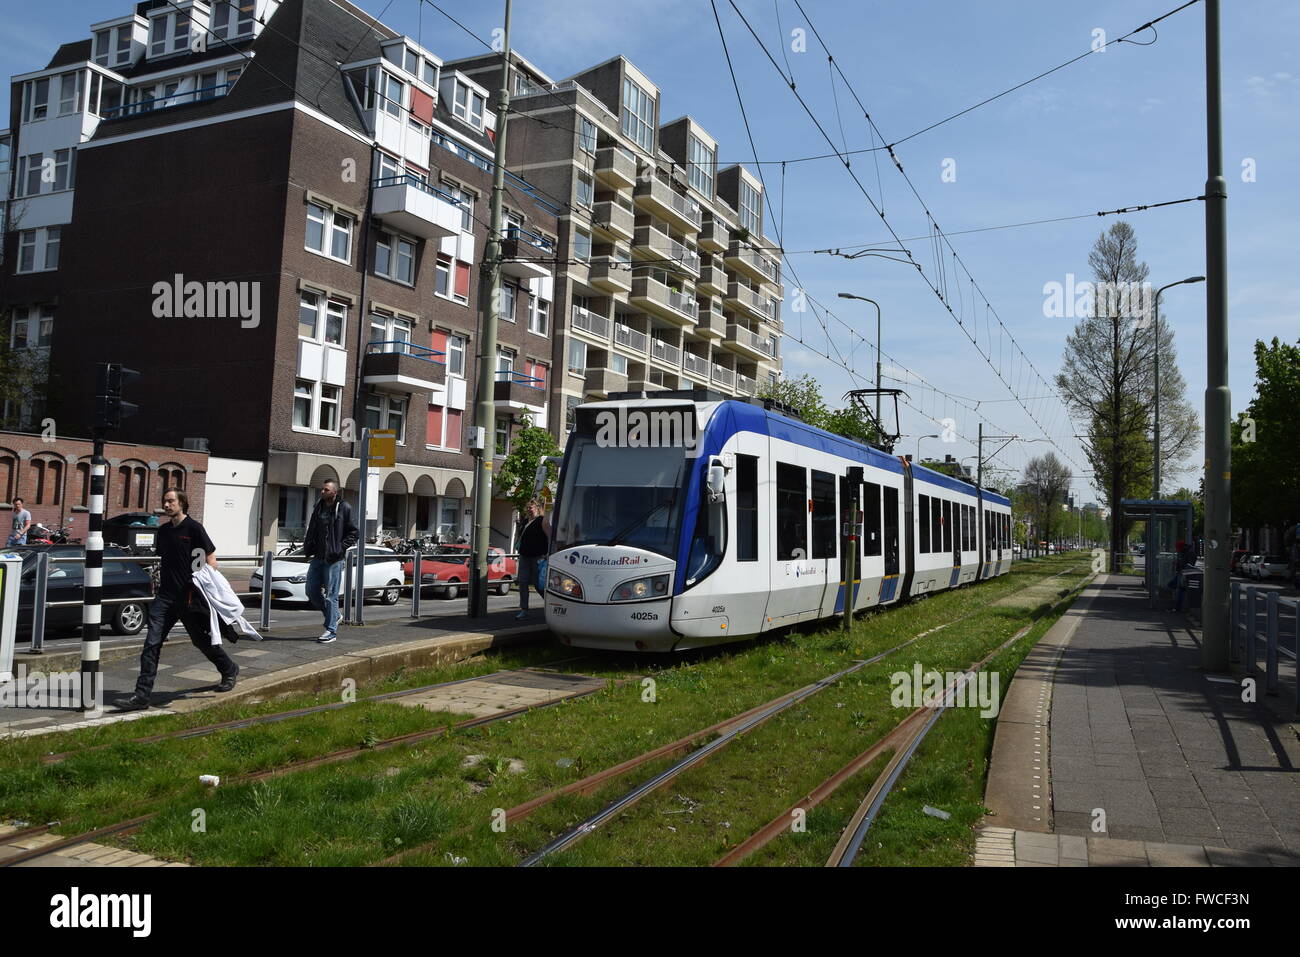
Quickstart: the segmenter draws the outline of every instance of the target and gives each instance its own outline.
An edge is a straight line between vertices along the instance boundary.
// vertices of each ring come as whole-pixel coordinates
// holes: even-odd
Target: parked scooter
[[[72,530],[70,518],[69,524],[60,528],[50,529],[40,523],[33,523],[28,532],[28,544],[39,545],[58,545],[67,544],[73,541],[70,536]]]

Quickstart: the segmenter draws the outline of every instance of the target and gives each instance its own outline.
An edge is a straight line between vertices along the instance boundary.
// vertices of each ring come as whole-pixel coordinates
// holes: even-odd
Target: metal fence
[[[1263,638],[1264,652],[1265,692],[1274,695],[1279,694],[1278,672],[1279,655],[1296,662],[1297,623],[1300,599],[1281,596],[1278,590],[1232,582],[1231,587],[1231,620],[1230,663],[1243,664],[1247,675],[1254,676],[1258,670],[1260,638]],[[1300,676],[1296,683],[1296,710],[1300,713]],[[1261,613],[1264,619],[1261,630]]]
[[[43,551],[36,555],[30,652],[43,653],[48,608],[82,606],[82,600],[47,601],[51,564],[84,565],[84,556],[53,556]],[[259,599],[257,628],[268,630],[271,623],[271,602],[277,600],[273,594],[272,564],[276,561],[308,564],[308,559],[280,556],[267,551],[259,555],[216,555],[216,560],[227,565],[252,566],[260,576],[262,587],[257,590],[233,591],[238,598],[255,597]],[[367,558],[383,557],[403,563],[412,561],[411,583],[396,585],[396,590],[410,599],[410,618],[420,618],[421,589],[448,589],[448,583],[439,582],[436,572],[426,577],[421,562],[441,558],[437,552],[377,553],[367,549]],[[342,578],[343,596],[342,623],[361,624],[363,616],[360,609],[354,608],[356,556],[354,551],[347,558]],[[105,555],[105,564],[129,562],[147,566],[160,562],[159,556],[118,555]],[[105,606],[133,603],[146,605],[154,601],[154,594],[123,598],[103,598],[100,603]],[[518,553],[502,553],[489,560],[489,571],[496,559],[518,561]],[[387,585],[366,585],[366,591],[380,593],[390,590]],[[468,580],[457,583],[453,600],[462,590],[468,593]],[[519,583],[511,576],[511,588]],[[494,587],[490,578],[488,588]]]

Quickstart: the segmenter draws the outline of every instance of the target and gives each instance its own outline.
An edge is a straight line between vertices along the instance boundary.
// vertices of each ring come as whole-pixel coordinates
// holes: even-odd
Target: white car
[[[379,598],[383,604],[392,605],[399,600],[403,583],[402,559],[391,548],[375,545],[366,545],[366,558],[365,589],[368,598]],[[306,579],[310,560],[297,554],[273,559],[271,567],[272,584],[271,592],[274,599],[306,603]],[[260,592],[262,588],[262,570],[260,566],[250,575],[249,592]],[[342,603],[345,577],[341,576],[339,598]],[[355,561],[356,547],[348,549],[348,555]]]
[[[1284,579],[1289,575],[1289,563],[1285,555],[1267,555],[1262,557],[1253,566],[1254,577],[1259,581],[1266,581],[1273,578]]]
[[[1260,554],[1255,554],[1243,558],[1239,563],[1238,570],[1241,575],[1248,578],[1255,578],[1256,566],[1262,560],[1264,556]]]

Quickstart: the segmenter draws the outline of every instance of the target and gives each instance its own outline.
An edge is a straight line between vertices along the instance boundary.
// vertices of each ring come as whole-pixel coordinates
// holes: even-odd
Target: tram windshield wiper
[[[661,509],[666,507],[670,509],[676,497],[671,494],[666,501],[656,503],[646,512],[611,538],[605,545],[610,546],[621,544],[626,537],[645,523]]]

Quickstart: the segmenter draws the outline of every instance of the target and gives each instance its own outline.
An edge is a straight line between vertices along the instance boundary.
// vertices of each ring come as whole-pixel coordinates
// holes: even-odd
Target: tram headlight
[[[581,584],[574,578],[557,570],[551,569],[548,575],[548,590],[575,599],[583,599],[583,590]]]
[[[669,575],[665,574],[637,579],[622,583],[615,588],[610,597],[609,602],[635,601],[667,597],[668,591]]]

